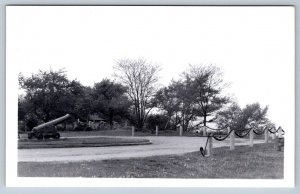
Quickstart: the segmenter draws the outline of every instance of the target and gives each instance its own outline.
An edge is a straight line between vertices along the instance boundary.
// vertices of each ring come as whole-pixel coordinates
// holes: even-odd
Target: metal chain
[[[205,154],[207,147],[209,139],[210,137],[211,139],[211,136],[207,136],[206,145],[205,143],[205,148],[203,149],[202,145],[200,148],[200,153],[201,153],[203,157],[207,157]]]
[[[217,137],[216,133],[214,136],[213,134],[213,137],[214,139],[218,141],[222,141],[226,139],[234,130],[235,129],[231,129],[230,131],[225,137],[221,138]]]
[[[247,129],[249,130],[245,133],[247,134],[241,135],[237,133],[239,132],[235,131],[235,135],[236,135],[241,138],[242,138],[248,135],[253,128],[249,128],[251,129]]]
[[[206,127],[212,130],[217,131],[225,130],[229,127],[227,126],[225,126],[225,127],[221,129],[217,129],[206,126],[202,126],[205,127]]]
[[[263,131],[259,132],[258,132],[254,130],[252,131],[257,135],[261,135],[265,132],[265,128]]]
[[[209,139],[209,138],[213,138],[218,141],[223,141],[228,138],[228,137],[234,130],[235,135],[236,135],[241,138],[244,137],[249,134],[252,129],[253,129],[253,132],[257,135],[261,135],[267,130],[271,133],[273,134],[278,132],[280,128],[280,126],[276,131],[272,131],[271,132],[272,128],[269,128],[265,127],[262,132],[258,132],[253,128],[248,129],[247,133],[243,135],[238,134],[234,129],[231,129],[227,135],[222,138],[216,137],[219,135],[215,134],[212,135],[210,133],[208,136],[204,136],[202,137],[207,137],[206,143],[204,149],[201,145],[200,149],[201,155],[204,157],[208,157],[205,154],[207,147]],[[223,129],[213,129],[209,127],[208,127],[209,129],[216,130],[225,130]],[[283,133],[285,132],[283,131],[285,130],[281,129]]]
[[[272,131],[272,128],[268,128],[268,131],[273,134],[277,133],[279,131],[280,127],[278,127],[277,131],[275,128],[275,131]],[[284,132],[283,129],[282,131]],[[274,128],[273,127],[273,129],[274,129]]]

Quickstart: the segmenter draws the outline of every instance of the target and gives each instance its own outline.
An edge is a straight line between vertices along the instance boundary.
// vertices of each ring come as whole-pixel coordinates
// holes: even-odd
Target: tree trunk
[[[110,129],[113,129],[113,120],[114,114],[112,110],[110,110],[109,113],[109,119]]]
[[[204,135],[207,135],[207,131],[206,124],[207,120],[206,122],[207,118],[206,119],[207,116],[205,112],[203,117],[204,121],[203,119],[204,129]]]

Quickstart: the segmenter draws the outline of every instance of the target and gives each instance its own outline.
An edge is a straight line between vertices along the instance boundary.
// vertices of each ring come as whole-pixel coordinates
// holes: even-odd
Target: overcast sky
[[[7,7],[7,66],[14,67],[16,76],[20,71],[27,76],[35,73],[40,69],[44,70],[65,68],[70,79],[77,79],[84,85],[92,86],[94,82],[98,82],[105,78],[110,78],[113,71],[112,67],[118,59],[129,58],[134,59],[142,57],[153,63],[159,64],[162,68],[160,81],[161,85],[167,85],[172,78],[178,78],[179,74],[187,68],[188,64],[213,64],[218,66],[224,71],[224,81],[231,84],[226,92],[234,95],[237,101],[242,107],[250,103],[258,102],[263,105],[269,105],[269,118],[277,124],[286,129],[294,127],[294,68],[295,64],[294,39],[294,11],[292,7],[172,7],[111,7],[107,6],[87,7],[58,7],[37,7]]]

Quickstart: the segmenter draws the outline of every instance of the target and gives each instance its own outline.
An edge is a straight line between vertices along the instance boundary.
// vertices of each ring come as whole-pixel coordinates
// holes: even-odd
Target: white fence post
[[[233,130],[230,134],[230,150],[234,150],[235,148],[235,135]]]
[[[158,136],[158,126],[156,124],[156,136]]]
[[[266,128],[264,132],[265,138],[264,143],[268,143],[268,139],[269,133],[267,129]]]
[[[272,139],[273,141],[276,137],[276,135],[277,134],[273,133],[270,135]]]
[[[179,135],[182,136],[183,130],[182,126],[180,126]]]
[[[132,136],[136,135],[135,134],[135,128],[136,127],[132,126]]]
[[[280,129],[278,131],[278,138],[283,138],[283,132],[281,126]]]
[[[207,150],[206,156],[211,156],[212,154],[213,142],[211,141],[213,141],[211,137],[209,138],[208,139],[208,143],[206,151]]]
[[[253,143],[254,135],[253,129],[251,129],[250,134],[250,147],[253,147]]]
[[[277,148],[277,151],[284,151],[284,141],[283,137],[284,133],[281,127],[278,129],[278,136],[276,136],[276,143],[274,144]]]
[[[207,136],[207,130],[205,125],[203,128],[203,136]]]

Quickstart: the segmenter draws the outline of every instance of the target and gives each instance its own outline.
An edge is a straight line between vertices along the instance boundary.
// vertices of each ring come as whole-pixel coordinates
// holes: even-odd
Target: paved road
[[[144,157],[161,155],[182,154],[190,152],[199,151],[200,146],[204,146],[206,142],[206,138],[198,137],[179,137],[148,136],[144,137],[129,137],[132,138],[139,138],[148,139],[153,143],[149,145],[129,146],[99,147],[71,148],[28,149],[22,149],[18,150],[18,161],[34,161],[41,162],[60,161],[64,162],[75,161],[85,161],[98,160],[117,159],[137,157]],[[229,146],[229,140],[227,139],[221,142],[213,141],[213,147]],[[246,139],[236,139],[236,145],[246,145],[250,142]],[[255,143],[262,143],[262,140],[256,140]]]

